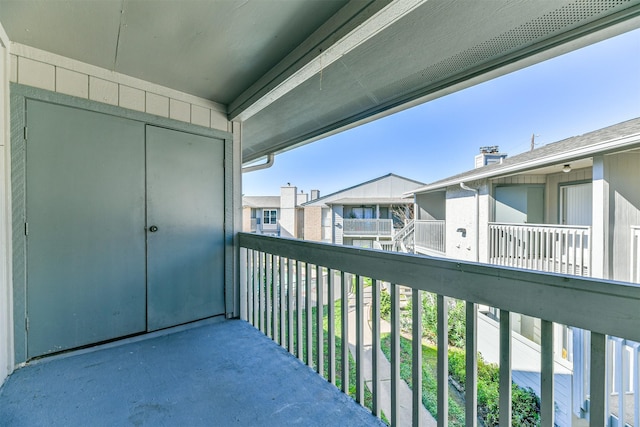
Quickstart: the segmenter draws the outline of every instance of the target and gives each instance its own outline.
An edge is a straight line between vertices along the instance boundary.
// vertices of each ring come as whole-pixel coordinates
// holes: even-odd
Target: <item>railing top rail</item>
[[[489,222],[489,226],[514,226],[519,227],[542,228],[548,228],[567,229],[590,230],[592,226],[574,225],[550,224],[516,223],[494,222]]]
[[[640,225],[635,225],[631,226],[631,229],[635,231],[640,231]]]
[[[502,267],[409,254],[404,254],[283,238],[269,237],[246,233],[239,233],[239,243],[241,247],[270,253],[312,264],[399,284],[463,300],[491,306],[597,332],[640,341],[640,285]]]

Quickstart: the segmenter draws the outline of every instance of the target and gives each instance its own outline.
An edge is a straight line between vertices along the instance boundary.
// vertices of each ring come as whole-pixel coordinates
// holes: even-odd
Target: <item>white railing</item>
[[[489,263],[498,265],[583,276],[591,276],[591,228],[587,226],[574,226],[530,224],[489,223]]]
[[[553,426],[555,414],[554,397],[554,322],[591,331],[588,348],[590,361],[588,390],[590,426],[602,427],[605,423],[607,402],[607,335],[640,342],[640,286],[580,277],[521,270],[420,256],[240,233],[240,288],[241,316],[335,385],[339,358],[341,388],[345,393],[349,391],[349,343],[355,356],[355,400],[364,406],[365,378],[372,397],[370,408],[373,414],[380,417],[382,405],[388,405],[385,415],[393,426],[398,426],[401,408],[411,407],[412,425],[422,425],[422,352],[419,345],[412,345],[412,403],[399,401],[405,386],[400,377],[400,283],[411,290],[411,335],[413,343],[422,341],[422,313],[421,294],[426,291],[437,295],[437,341],[446,343],[449,298],[466,301],[465,369],[466,375],[464,411],[467,426],[477,426],[477,306],[486,305],[500,310],[499,345],[499,379],[499,425],[511,426],[511,311],[541,319],[540,426]],[[445,345],[439,345],[437,352],[437,426],[448,426],[448,359]],[[388,363],[380,348],[380,291],[383,280],[390,290],[390,357]],[[381,382],[381,364],[390,363],[390,382]],[[640,417],[640,392],[633,395],[634,418]],[[364,327],[370,322],[372,339],[368,342],[364,339]],[[369,310],[364,303],[365,289],[372,296]],[[389,388],[390,399],[381,399],[383,385]],[[371,288],[364,288],[362,277],[371,278]],[[341,343],[340,352],[336,355],[336,343]],[[343,300],[338,311],[336,300]],[[313,308],[325,307],[326,311]]]
[[[445,230],[445,221],[441,220],[416,220],[415,225],[415,235],[414,239],[416,252],[420,252],[422,250],[435,251],[444,253],[446,251]]]
[[[343,235],[364,236],[391,236],[393,231],[393,219],[343,219]]]
[[[630,281],[636,283],[640,283],[640,226],[631,226],[631,237],[630,260]]]

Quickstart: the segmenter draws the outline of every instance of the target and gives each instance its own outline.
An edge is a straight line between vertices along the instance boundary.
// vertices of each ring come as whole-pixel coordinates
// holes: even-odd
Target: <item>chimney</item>
[[[310,200],[315,200],[319,198],[320,196],[320,191],[318,190],[311,190],[311,195]]]
[[[475,156],[475,169],[488,165],[498,163],[502,163],[503,159],[507,157],[507,153],[499,153],[499,146],[484,146],[480,147],[480,154]]]

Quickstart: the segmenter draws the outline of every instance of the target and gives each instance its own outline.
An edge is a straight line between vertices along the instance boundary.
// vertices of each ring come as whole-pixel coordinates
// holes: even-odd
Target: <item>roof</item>
[[[638,27],[640,0],[608,0],[500,1],[354,0],[191,1],[78,0],[50,1],[0,0],[1,23],[12,42],[193,95],[217,103],[215,108],[227,113],[227,119],[242,123],[242,161],[246,163],[273,153],[278,153],[360,124],[496,77]]]
[[[461,183],[481,179],[494,178],[556,164],[569,162],[599,154],[603,154],[640,146],[640,118],[636,118],[581,135],[572,137],[511,157],[507,157],[500,163],[493,164],[474,169],[436,181],[406,194],[413,194],[440,190],[453,185],[457,185]]]
[[[413,203],[413,199],[398,197],[396,198],[344,198],[331,201],[326,203],[328,205],[369,205],[373,204],[382,205],[389,205],[402,204]]]
[[[315,204],[318,204],[318,202],[325,201],[322,203],[326,203],[331,200],[336,200],[336,196],[342,193],[349,192],[349,191],[372,183],[390,178],[395,178],[416,184],[416,188],[417,187],[425,184],[419,181],[404,177],[393,173],[390,173],[385,175],[357,184],[337,191],[313,200],[306,202],[300,206],[307,206]],[[371,197],[366,199],[371,200]],[[398,196],[402,196],[399,193]]]
[[[243,196],[242,203],[243,207],[260,208],[280,208],[280,196]]]

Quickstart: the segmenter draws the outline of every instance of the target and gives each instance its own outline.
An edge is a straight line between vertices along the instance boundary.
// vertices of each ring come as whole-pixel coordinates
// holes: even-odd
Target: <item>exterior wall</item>
[[[2,26],[0,24],[0,95],[0,145],[0,386],[12,371],[14,365],[13,324],[13,301],[11,273],[11,239],[10,234],[11,214],[10,193],[11,195],[10,178],[11,174],[10,167],[9,138],[9,77],[10,69],[9,40]]]
[[[609,188],[609,259],[609,279],[625,281],[630,281],[630,252],[631,232],[630,227],[634,225],[640,225],[640,191],[637,186],[640,181],[640,150],[604,156],[604,166]]]
[[[416,213],[416,219],[423,220],[445,220],[446,206],[446,196],[444,191],[439,191],[437,192],[420,194],[416,195],[416,199],[415,201],[417,206]]]
[[[280,234],[283,237],[296,237],[296,220],[297,192],[296,187],[281,187],[281,202],[279,214]]]
[[[480,190],[476,207],[475,192],[465,190],[458,186],[448,187],[446,193],[446,255],[451,258],[470,261],[486,259],[488,231],[488,222],[490,214],[490,200],[489,187],[486,180],[467,183],[468,187]],[[476,249],[476,237],[480,239],[478,245],[479,253]],[[476,224],[476,212],[479,214]],[[465,232],[457,231],[464,228]]]
[[[324,209],[320,206],[310,206],[304,208],[304,239],[312,241],[322,241],[322,211]]]
[[[223,105],[141,80],[20,44],[11,43],[11,81],[21,84],[114,105],[129,109],[178,120],[196,125],[227,131],[231,131],[231,123],[227,120],[226,109]]]

